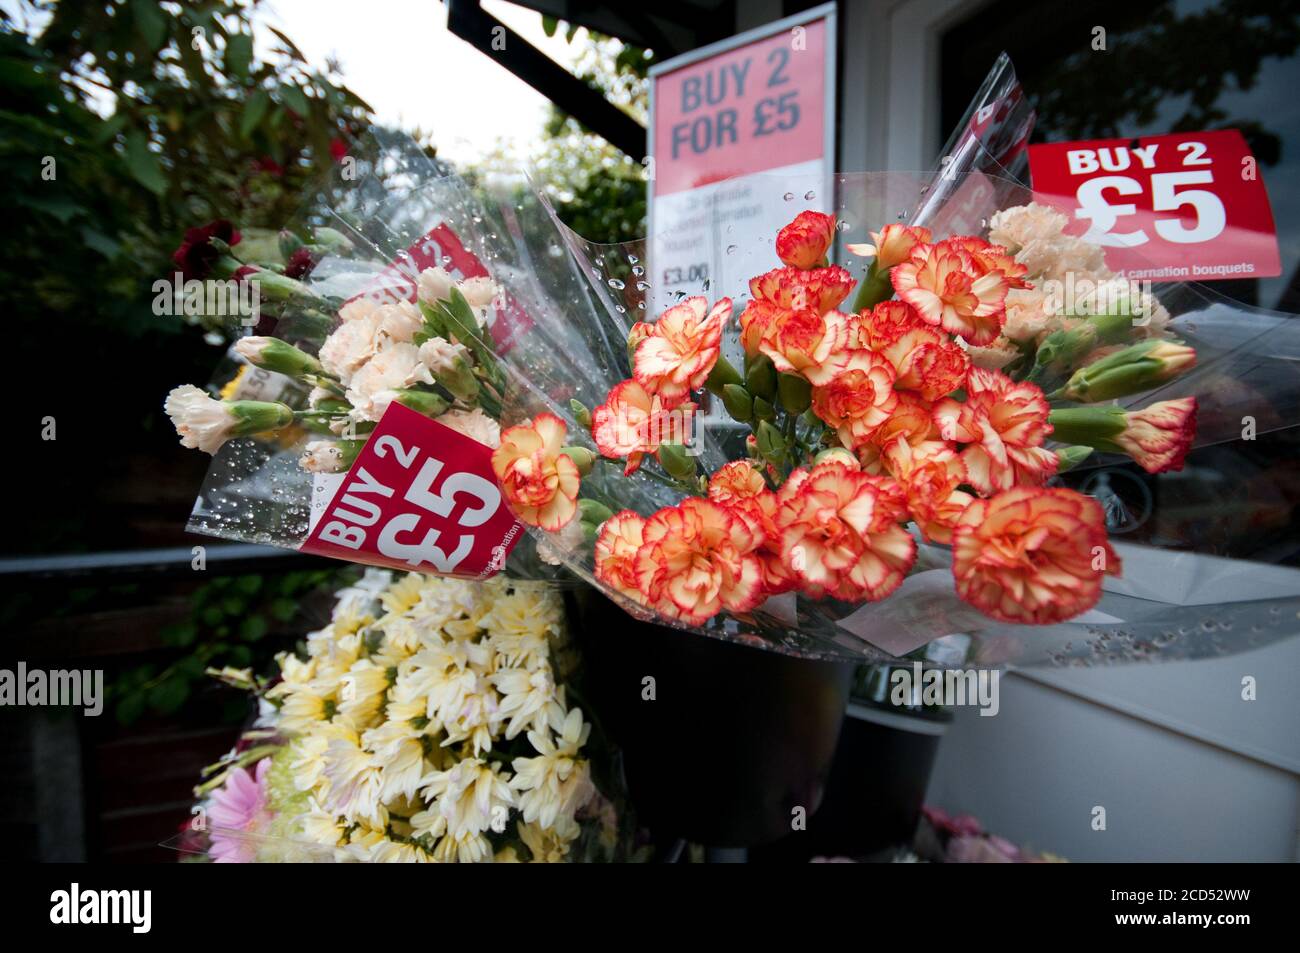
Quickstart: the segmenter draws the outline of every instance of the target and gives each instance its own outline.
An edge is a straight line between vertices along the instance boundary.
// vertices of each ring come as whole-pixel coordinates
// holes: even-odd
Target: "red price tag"
[[[1030,145],[1030,165],[1036,201],[1059,208],[1073,220],[1067,231],[1106,248],[1107,266],[1127,278],[1157,281],[1218,280],[1277,276],[1282,273],[1273,216],[1257,163],[1240,133],[1235,129],[1156,136]]]
[[[381,271],[357,297],[368,296],[382,303],[403,300],[414,303],[417,299],[419,275],[425,269],[440,266],[454,276],[461,279],[488,276],[489,272],[477,256],[466,248],[456,233],[445,223],[439,223],[398,256],[398,260]],[[508,353],[520,336],[535,326],[533,321],[517,300],[507,294],[496,308],[496,318],[491,329],[494,345],[499,354]]]
[[[398,403],[391,404],[300,549],[304,552],[402,570],[481,579],[498,573],[523,530],[504,503],[489,461],[493,450]]]
[[[686,65],[658,76],[655,83],[654,145],[656,156],[654,191],[657,198],[713,182],[824,158],[827,23],[823,18]]]

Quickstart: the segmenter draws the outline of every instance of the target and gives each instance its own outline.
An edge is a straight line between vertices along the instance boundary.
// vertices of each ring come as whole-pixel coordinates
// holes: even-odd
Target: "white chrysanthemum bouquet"
[[[482,584],[410,574],[396,579],[389,573],[371,569],[359,583],[340,592],[330,624],[306,637],[305,652],[280,656],[280,678],[269,683],[244,672],[219,672],[226,680],[255,690],[263,710],[256,726],[200,787],[191,834],[206,834],[205,853],[216,862],[300,860],[447,862],[610,860],[619,845],[615,806],[594,787],[589,751],[590,726],[564,686],[578,661],[566,634],[562,601],[555,591],[530,583],[496,581]]]

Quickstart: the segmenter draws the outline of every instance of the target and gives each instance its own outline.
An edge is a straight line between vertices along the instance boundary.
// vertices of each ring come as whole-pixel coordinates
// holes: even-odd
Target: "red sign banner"
[[[825,150],[826,56],[827,26],[823,18],[656,76],[654,92],[655,195],[659,197],[718,181],[823,158]]]
[[[504,503],[490,463],[491,448],[395,402],[384,415],[300,549],[308,553],[401,570],[482,579],[499,572],[523,530]]]
[[[1105,247],[1107,266],[1127,278],[1157,281],[1216,280],[1273,277],[1282,273],[1274,223],[1266,190],[1253,154],[1237,129],[1152,136],[1030,145],[1029,157],[1035,200],[1058,208],[1072,219],[1068,232]]]

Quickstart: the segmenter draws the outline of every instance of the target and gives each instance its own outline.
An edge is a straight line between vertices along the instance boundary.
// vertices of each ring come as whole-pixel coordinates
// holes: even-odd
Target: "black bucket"
[[[718,848],[745,848],[771,842],[788,834],[820,807],[840,732],[855,664],[805,659],[639,621],[593,590],[576,593],[578,638],[584,655],[585,693],[611,740],[621,749],[631,802],[641,823],[659,839],[678,838]]]

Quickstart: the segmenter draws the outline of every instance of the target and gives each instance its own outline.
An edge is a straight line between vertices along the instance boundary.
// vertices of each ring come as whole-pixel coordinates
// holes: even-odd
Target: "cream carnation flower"
[[[491,278],[484,276],[467,278],[459,282],[459,289],[469,304],[476,309],[485,309],[491,305],[499,293],[499,288]]]
[[[299,465],[305,470],[312,473],[337,473],[345,471],[348,467],[344,464],[342,452],[334,441],[325,440],[309,441],[299,459]]]
[[[410,342],[418,331],[424,327],[423,316],[415,305],[405,300],[382,305],[375,311],[378,316],[378,333],[395,342]]]
[[[1076,282],[1081,280],[1106,281],[1114,275],[1105,265],[1104,248],[1067,235],[1062,235],[1054,239],[1030,241],[1016,253],[1016,261],[1026,267],[1028,276],[1038,282],[1047,280],[1065,282],[1071,273]]]
[[[419,300],[427,304],[432,305],[442,301],[449,301],[452,289],[456,287],[456,281],[444,268],[437,266],[422,271],[419,276],[417,287],[417,293]]]
[[[1020,352],[1013,342],[1009,341],[1005,336],[1001,336],[987,346],[981,347],[968,347],[967,352],[973,366],[987,370],[1001,370],[1014,360],[1020,356]]]
[[[379,333],[382,317],[373,303],[368,303],[366,310],[349,319],[345,319],[325,340],[318,353],[318,359],[325,370],[340,380],[345,386],[349,384],[354,374],[366,364],[378,351],[382,343]]]
[[[235,417],[222,402],[213,398],[200,388],[193,385],[184,385],[174,388],[168,395],[163,409],[171,419],[181,439],[182,446],[191,449],[199,449],[210,454],[215,454],[230,436],[236,422]]]
[[[1051,240],[1059,236],[1068,225],[1068,218],[1052,207],[1031,202],[1025,205],[1009,208],[995,213],[990,221],[989,241],[1002,246],[1013,253],[1031,242]]]
[[[1037,289],[1010,289],[1005,300],[1006,320],[1002,330],[1003,337],[1014,343],[1025,343],[1037,337],[1049,328],[1049,324],[1059,312],[1059,301]]]
[[[381,306],[380,302],[364,295],[349,301],[342,305],[339,311],[340,320],[345,323],[361,320],[369,320]]]
[[[391,343],[372,356],[351,378],[347,398],[354,408],[354,419],[378,421],[388,406],[396,397],[395,391],[419,383],[431,383],[432,379],[426,367],[419,361],[419,349],[408,342]]]
[[[500,447],[500,425],[479,408],[475,407],[469,411],[454,409],[448,411],[436,418],[437,422],[449,427],[492,449]]]
[[[469,364],[471,360],[470,351],[462,344],[449,341],[441,337],[432,337],[419,346],[419,358],[434,375],[452,373]]]
[[[545,534],[544,538],[539,541],[537,547],[537,554],[544,563],[554,566],[562,565],[566,557],[574,553],[585,541],[585,533],[581,520],[571,520],[557,532]]]

